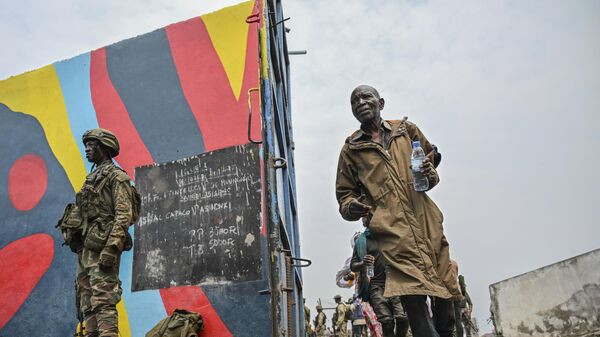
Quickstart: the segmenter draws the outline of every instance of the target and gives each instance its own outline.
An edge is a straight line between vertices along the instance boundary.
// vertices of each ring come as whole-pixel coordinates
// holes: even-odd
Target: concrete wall
[[[115,161],[133,176],[135,166],[167,161],[221,148],[248,143],[248,90],[259,86],[259,23],[246,24],[246,16],[261,10],[260,5],[250,1],[226,9],[182,22],[14,77],[0,82],[0,210],[0,336],[71,336],[76,325],[74,287],[76,258],[62,242],[55,225],[66,203],[74,201],[74,193],[79,190],[90,167],[85,159],[81,136],[84,131],[98,126],[112,130],[120,140],[122,151]],[[130,292],[132,253],[127,251],[122,257],[120,278],[123,282],[123,299],[118,305],[121,337],[143,336],[151,327],[175,308],[188,308],[202,313],[206,320],[205,336],[269,336],[271,329],[269,297],[257,294],[269,286],[266,280],[235,285],[194,286],[135,292]],[[252,138],[261,139],[260,118],[255,118],[252,125]],[[258,95],[253,95],[253,106],[260,106]]]
[[[506,337],[539,336],[565,337],[570,336],[593,336],[600,335],[600,249],[584,254],[491,285],[490,290],[492,304],[491,308],[498,334]]]

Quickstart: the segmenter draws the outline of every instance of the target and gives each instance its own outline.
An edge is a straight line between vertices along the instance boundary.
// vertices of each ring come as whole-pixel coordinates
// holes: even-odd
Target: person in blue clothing
[[[388,298],[383,296],[385,288],[385,260],[378,248],[377,243],[370,235],[367,228],[357,240],[353,251],[353,255],[351,261],[351,270],[356,273],[360,273],[359,279],[363,281],[359,288],[358,296],[364,300],[369,301],[377,317],[377,320],[381,323],[384,337],[403,337],[407,336],[409,324],[399,296]],[[373,276],[369,278],[366,273],[367,266],[373,266]]]

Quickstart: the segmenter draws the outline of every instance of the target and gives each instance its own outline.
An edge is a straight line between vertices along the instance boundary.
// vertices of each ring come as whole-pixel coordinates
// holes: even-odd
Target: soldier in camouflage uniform
[[[320,304],[316,306],[317,314],[317,315],[314,320],[315,330],[315,334],[317,337],[321,337],[325,336],[326,326],[326,322],[327,318],[325,314],[321,305]]]
[[[305,336],[308,337],[312,337],[313,333],[311,324],[310,319],[311,321],[310,313],[310,309],[307,305],[306,303],[306,299],[304,299],[304,316]]]
[[[465,280],[463,275],[459,275],[459,282],[460,288],[464,298],[460,301],[459,305],[460,309],[460,316],[458,319],[462,322],[460,322],[464,328],[464,332],[466,333],[466,337],[471,337],[473,334],[474,327],[471,316],[472,312],[473,305],[470,296],[467,291],[466,286]],[[459,336],[462,337],[462,334]]]
[[[77,294],[86,325],[86,337],[119,337],[116,305],[121,298],[122,291],[119,276],[120,257],[123,250],[131,249],[131,239],[128,233],[128,228],[132,221],[132,190],[129,176],[112,162],[112,158],[119,154],[119,143],[114,134],[105,129],[95,129],[84,132],[83,140],[87,160],[94,164],[92,171],[87,176],[83,187],[76,197],[76,205],[81,215],[82,222],[81,247],[70,247],[76,250],[78,255],[77,278]]]
[[[341,299],[341,295],[335,295],[334,298],[336,305],[335,313],[334,317],[335,331],[337,332],[337,336],[342,337],[348,337],[347,323],[346,312],[347,308]]]

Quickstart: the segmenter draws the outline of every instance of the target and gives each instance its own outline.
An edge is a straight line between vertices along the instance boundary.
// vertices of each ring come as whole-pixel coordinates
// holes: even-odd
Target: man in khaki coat
[[[384,297],[401,296],[413,335],[417,337],[451,336],[454,322],[451,298],[461,298],[456,276],[450,268],[449,245],[443,233],[442,213],[425,192],[417,192],[413,189],[411,165],[412,141],[419,141],[427,156],[420,168],[421,173],[427,176],[430,190],[439,182],[439,177],[431,161],[434,155],[433,147],[416,125],[406,120],[392,121],[383,120],[379,114],[386,102],[373,87],[362,85],[354,89],[351,95],[351,105],[353,114],[360,123],[360,128],[347,138],[341,151],[337,170],[336,195],[342,217],[352,222],[367,216],[368,228],[375,239],[387,263],[385,290]],[[434,320],[429,317],[426,302],[426,296],[432,297]]]

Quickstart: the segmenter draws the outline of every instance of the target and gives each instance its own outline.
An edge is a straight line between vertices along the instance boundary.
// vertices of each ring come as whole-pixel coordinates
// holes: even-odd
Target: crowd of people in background
[[[375,276],[379,270],[375,267],[374,278],[370,280],[366,279],[364,270],[358,270],[356,266],[354,272],[350,267],[352,259],[356,258],[355,241],[359,238],[361,233],[357,233],[352,237],[353,255],[336,274],[336,284],[342,288],[353,288],[355,291],[353,296],[344,301],[340,295],[334,295],[335,306],[323,308],[320,299],[315,308],[317,313],[311,318],[311,311],[305,299],[304,314],[304,329],[306,337],[413,337],[407,318],[399,297],[384,298],[380,289],[381,285]],[[452,267],[456,271],[463,298],[453,302],[454,314],[454,328],[451,336],[458,337],[470,337],[477,336],[478,329],[476,323],[471,316],[473,305],[467,290],[464,276],[458,274],[458,264],[452,259]],[[428,315],[432,318],[431,299],[428,299]],[[332,311],[331,318],[328,322],[325,310]],[[374,286],[369,286],[367,282],[371,282],[375,279]],[[380,258],[380,255],[374,259]]]

